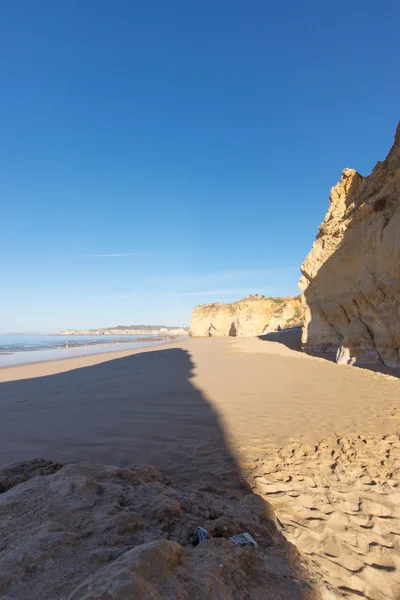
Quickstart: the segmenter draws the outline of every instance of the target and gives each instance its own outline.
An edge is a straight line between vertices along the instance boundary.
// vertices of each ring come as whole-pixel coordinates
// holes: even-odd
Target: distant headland
[[[119,325],[114,327],[82,330],[72,329],[65,329],[58,332],[57,335],[70,336],[77,335],[119,335],[161,335],[173,337],[185,335],[188,335],[189,331],[189,327],[179,326],[151,325],[133,325],[127,326],[123,325]]]

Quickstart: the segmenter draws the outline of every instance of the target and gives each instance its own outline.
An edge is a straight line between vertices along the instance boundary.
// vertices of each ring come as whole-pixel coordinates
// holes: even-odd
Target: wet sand
[[[240,471],[256,492],[266,497],[274,506],[286,536],[306,555],[322,578],[341,590],[346,597],[398,598],[400,590],[399,568],[400,504],[400,448],[399,443],[400,379],[307,356],[289,348],[289,339],[282,334],[282,342],[229,338],[186,340],[143,351],[129,351],[0,369],[0,463],[40,456],[53,460],[93,460],[100,463],[151,464],[158,466],[175,482],[206,480],[216,484],[228,481],[234,471]]]
[[[38,348],[35,350],[23,350],[0,352],[0,369],[11,366],[34,363],[39,363],[49,361],[57,361],[82,356],[95,354],[112,353],[122,350],[130,350],[141,349],[155,345],[163,344],[163,338],[155,339],[144,338],[133,340],[99,341],[90,341],[86,343],[79,343],[75,341],[67,343],[61,343],[58,347],[46,348]]]

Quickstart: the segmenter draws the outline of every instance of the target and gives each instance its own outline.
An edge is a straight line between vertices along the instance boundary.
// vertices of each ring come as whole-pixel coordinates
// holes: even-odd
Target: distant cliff
[[[188,329],[183,327],[148,326],[130,326],[129,327],[119,326],[115,328],[105,328],[93,330],[94,329],[86,330],[66,329],[58,332],[58,335],[66,336],[83,335],[93,335],[97,336],[104,335],[111,335],[122,336],[127,335],[131,336],[136,335],[165,335],[168,337],[174,337],[183,336],[188,334]]]
[[[246,336],[259,335],[268,331],[274,331],[279,327],[284,328],[302,324],[302,313],[300,297],[268,298],[262,296],[254,295],[230,304],[217,303],[213,304],[200,305],[193,310],[190,328],[190,336],[195,337],[232,336]]]
[[[340,181],[331,191],[329,209],[312,248],[301,268],[303,275],[299,284],[302,291],[302,300],[305,311],[305,325],[303,331],[303,345],[307,351],[337,351],[337,361],[349,364],[382,362],[387,366],[396,367],[400,365],[400,128],[399,124],[394,143],[385,161],[377,163],[369,177],[363,177],[352,169],[344,169]]]

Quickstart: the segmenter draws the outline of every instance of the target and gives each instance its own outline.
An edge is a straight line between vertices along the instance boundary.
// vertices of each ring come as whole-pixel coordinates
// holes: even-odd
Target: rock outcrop
[[[394,144],[385,160],[377,163],[369,177],[363,177],[351,169],[344,169],[340,182],[330,192],[330,207],[311,250],[301,268],[303,276],[300,281],[305,318],[303,333],[303,347],[310,352],[337,352],[337,362],[349,364],[362,364],[380,362],[389,367],[398,367],[400,363],[400,125],[398,126]]]
[[[254,336],[278,329],[302,324],[302,313],[300,297],[266,298],[256,294],[230,304],[224,304],[220,303],[201,305],[193,309],[190,330],[190,336],[195,337],[234,336]]]
[[[37,459],[0,469],[0,598],[23,600],[102,600],[190,598],[197,599],[218,598],[222,600],[293,599],[323,600],[318,585],[311,585],[310,575],[296,551],[281,534],[271,506],[262,498],[252,493],[248,485],[238,479],[238,485],[231,488],[218,488],[200,483],[181,487],[174,487],[157,468],[148,465],[137,468],[98,465],[93,463],[62,464]],[[257,542],[257,548],[236,546],[228,537],[244,531],[249,532]],[[213,537],[195,546],[198,525],[207,529]]]

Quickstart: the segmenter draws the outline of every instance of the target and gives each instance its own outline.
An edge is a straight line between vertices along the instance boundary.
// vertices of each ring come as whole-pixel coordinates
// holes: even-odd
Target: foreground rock
[[[166,590],[175,595],[180,593],[185,574],[183,569],[185,556],[183,548],[180,544],[163,539],[141,545],[126,552],[119,558],[90,577],[69,596],[69,600],[87,600],[110,596],[115,598],[162,597],[163,591]]]
[[[400,129],[399,125],[393,146],[384,162],[379,162],[368,177],[363,177],[351,169],[344,169],[340,182],[331,190],[330,207],[311,251],[301,268],[303,275],[300,281],[303,305],[305,309],[305,326],[303,330],[303,344],[306,350],[321,352],[337,352],[337,362],[352,364],[364,364],[382,362],[389,367],[400,367]]]
[[[65,600],[194,599],[218,598],[222,599],[318,599],[334,597],[325,588],[322,593],[309,583],[307,572],[294,548],[287,542],[277,528],[273,511],[263,499],[252,493],[245,483],[235,489],[217,489],[210,486],[173,487],[156,468],[149,466],[134,468],[98,465],[93,463],[62,464],[37,459],[0,469],[1,492],[0,497],[0,597],[9,600]],[[235,546],[228,536],[247,530],[258,541],[257,549]],[[197,546],[193,545],[197,525],[205,527],[215,536]]]
[[[258,335],[281,328],[296,326],[302,324],[302,311],[299,297],[269,298],[256,295],[247,297],[237,302],[229,304],[223,304],[219,303],[202,305],[193,309],[190,330],[190,336],[195,337],[234,336],[253,336]]]

